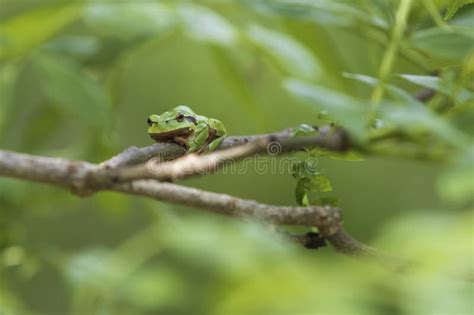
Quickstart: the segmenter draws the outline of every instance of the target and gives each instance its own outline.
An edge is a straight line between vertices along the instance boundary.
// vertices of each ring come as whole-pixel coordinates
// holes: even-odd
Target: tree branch
[[[330,235],[336,232],[340,228],[341,220],[340,209],[326,206],[297,207],[262,204],[252,200],[243,199],[224,194],[211,192],[169,183],[163,183],[150,180],[138,180],[127,183],[114,184],[108,189],[131,194],[149,197],[154,199],[192,207],[225,215],[259,220],[278,225],[289,225],[314,226],[319,228],[324,235]]]
[[[343,129],[337,129],[331,133],[326,133],[318,136],[306,137],[290,137],[287,133],[261,136],[255,137],[249,142],[235,146],[227,144],[227,149],[219,150],[205,155],[189,154],[175,160],[166,162],[162,162],[161,158],[140,165],[103,171],[97,174],[97,182],[101,179],[106,178],[110,181],[120,182],[124,182],[137,179],[153,179],[164,181],[181,179],[196,175],[207,174],[215,171],[227,162],[234,162],[258,154],[263,154],[278,155],[287,152],[301,150],[305,148],[319,147],[335,151],[343,151],[347,149],[348,143],[346,134]],[[238,143],[234,139],[231,143]]]
[[[315,226],[320,230],[322,236],[315,239],[314,235],[299,236],[296,241],[308,247],[320,247],[321,237],[326,238],[338,252],[354,256],[371,257],[383,262],[390,267],[398,265],[398,261],[380,252],[353,239],[344,232],[341,227],[342,222],[340,209],[326,206],[299,207],[281,206],[262,204],[255,201],[238,198],[224,194],[210,192],[169,183],[164,183],[151,180],[136,180],[125,183],[113,183],[101,189],[148,197],[162,201],[188,206],[226,215],[260,220],[279,225],[292,225]],[[41,157],[0,150],[0,176],[3,176],[46,183],[70,189],[78,195],[85,195],[92,188],[88,187],[90,182],[89,177],[95,172],[102,170],[101,166],[82,161],[72,161],[60,158]]]
[[[183,156],[186,152],[182,146],[172,143],[157,143],[150,146],[139,148],[133,146],[128,148],[119,154],[105,161],[100,164],[103,169],[108,169],[134,165],[143,163],[154,157],[159,161],[168,161]],[[225,150],[234,147],[247,144],[256,140],[269,139],[273,139],[273,141],[282,141],[291,137],[292,127],[282,131],[268,134],[264,134],[243,136],[230,136],[225,138],[218,147],[218,150]],[[320,146],[337,151],[345,151],[349,146],[349,140],[343,129],[336,129],[336,135],[324,140],[321,139],[328,135],[332,129],[331,125],[318,128],[320,136],[314,138],[315,142],[311,146]],[[292,149],[292,150],[301,149],[302,147]]]
[[[340,226],[340,212],[338,208],[322,206],[304,207],[293,207],[262,204],[255,201],[238,198],[224,194],[215,193],[169,183],[164,183],[151,180],[138,180],[126,183],[114,183],[101,189],[148,197],[158,200],[202,209],[226,215],[252,218],[279,225],[284,224],[294,225],[313,226],[319,227],[326,236],[336,232]],[[39,157],[5,151],[0,151],[0,176],[5,176],[47,183],[72,189],[76,194],[85,195],[89,192],[89,176],[101,168],[96,165],[80,161],[70,161],[58,158]]]
[[[171,160],[175,158],[179,157],[185,154],[186,150],[181,146],[177,144],[171,143],[157,143],[150,146],[140,148],[133,146],[128,148],[119,154],[101,163],[100,167],[104,169],[109,169],[144,163],[150,159],[154,157],[159,156],[161,160]]]

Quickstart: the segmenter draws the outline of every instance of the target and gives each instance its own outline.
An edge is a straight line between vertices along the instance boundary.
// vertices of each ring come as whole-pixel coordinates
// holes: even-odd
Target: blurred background
[[[472,270],[474,259],[472,200],[472,159],[467,160],[461,187],[456,182],[447,192],[442,180],[452,167],[443,163],[385,156],[353,160],[319,158],[318,170],[330,179],[333,189],[328,195],[339,198],[346,230],[358,239],[400,256],[422,261],[418,269],[410,275],[394,274],[378,266],[337,255],[329,248],[312,251],[279,241],[265,227],[183,207],[103,191],[84,200],[56,187],[0,178],[0,314],[384,314],[473,314],[472,284],[456,277]],[[381,0],[337,1],[251,1],[108,1],[0,0],[0,149],[95,162],[103,161],[131,145],[146,146],[152,143],[146,132],[148,114],[159,114],[179,104],[189,104],[197,113],[222,120],[230,135],[241,135],[274,132],[303,123],[319,124],[323,109],[298,98],[284,86],[287,78],[296,78],[369,103],[373,87],[348,77],[347,72],[376,77],[394,28],[400,1]],[[416,1],[412,4],[404,37],[388,80],[408,93],[416,93],[421,87],[394,74],[429,75],[446,67],[471,76],[474,71],[473,43],[474,9],[467,5],[446,23],[443,19],[449,1]],[[183,184],[272,204],[295,205],[295,181],[289,172],[257,174],[251,165],[243,175],[219,174],[187,180]],[[464,29],[459,41],[427,37],[426,33],[448,24]],[[468,113],[459,129],[472,135],[472,112]],[[465,103],[472,110],[472,93]]]

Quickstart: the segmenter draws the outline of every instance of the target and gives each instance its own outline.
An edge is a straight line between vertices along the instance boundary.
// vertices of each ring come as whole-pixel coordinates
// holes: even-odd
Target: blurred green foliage
[[[423,314],[473,314],[471,278],[474,258],[472,198],[474,194],[473,142],[474,128],[474,8],[469,1],[350,0],[128,1],[0,0],[0,148],[23,152],[99,162],[132,145],[150,145],[146,132],[146,116],[186,103],[200,113],[222,120],[233,135],[270,132],[304,123],[313,124],[333,122],[347,128],[359,146],[381,157],[360,159],[360,153],[338,156],[320,151],[310,153],[319,160],[316,173],[294,173],[300,187],[299,203],[330,202],[318,193],[331,191],[344,211],[345,227],[359,238],[393,254],[418,262],[411,273],[397,275],[375,265],[350,259],[326,249],[315,252],[279,241],[267,228],[185,208],[109,193],[100,193],[88,199],[79,199],[57,188],[0,178],[0,314]],[[290,174],[258,174],[251,163],[246,175],[218,175],[189,180],[185,184],[276,204],[294,204],[295,183]],[[437,92],[426,104],[414,99],[412,94],[425,86]],[[401,31],[401,40],[394,38],[394,29]],[[404,21],[400,3],[408,10]]]

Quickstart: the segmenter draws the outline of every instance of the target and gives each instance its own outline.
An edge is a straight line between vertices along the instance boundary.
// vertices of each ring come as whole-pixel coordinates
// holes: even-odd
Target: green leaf
[[[329,192],[333,189],[330,181],[328,177],[324,175],[320,174],[319,174],[315,176],[314,177],[311,183],[310,188],[312,188],[312,191],[323,192]]]
[[[400,77],[406,80],[416,84],[420,86],[436,90],[438,90],[442,89],[442,88],[439,83],[440,81],[438,77],[432,76],[415,75],[405,74],[401,74]]]
[[[420,102],[407,92],[400,88],[396,86],[391,84],[385,83],[384,86],[388,93],[396,100],[401,101],[404,105],[409,106],[415,104],[418,106],[424,106],[424,104]],[[352,73],[342,73],[345,78],[353,79],[366,84],[372,87],[376,87],[379,83],[379,79],[377,78],[365,75]]]
[[[302,206],[307,206],[311,204],[329,204],[331,200],[335,198],[325,197],[321,197],[321,193],[331,192],[333,188],[329,179],[326,175],[316,173],[318,174],[307,174],[307,176],[299,179],[297,182],[295,189],[295,195],[297,203]]]
[[[469,144],[469,140],[465,134],[456,129],[449,123],[429,110],[427,107],[404,107],[396,106],[396,104],[385,103],[379,111],[380,117],[390,125],[391,125],[410,134],[418,134],[428,132],[443,140],[448,144],[457,146],[458,148],[462,148]]]
[[[363,161],[364,159],[363,155],[362,154],[358,152],[353,150],[349,150],[345,152],[336,152],[319,148],[317,149],[312,150],[311,155],[317,157],[327,157],[331,159],[337,160],[354,161]]]
[[[406,74],[401,74],[400,77],[410,82],[423,87],[435,90],[442,93],[447,95],[453,97],[456,101],[462,102],[466,102],[470,100],[474,100],[474,94],[468,90],[463,88],[458,91],[454,91],[444,85],[442,81],[439,77],[431,76],[412,75]],[[456,95],[453,96],[453,91]]]
[[[318,172],[316,168],[318,161],[311,153],[308,157],[305,161],[302,161],[293,166],[293,177],[297,180],[295,190],[295,194],[296,200],[299,205],[306,206],[310,204],[316,204],[314,201],[316,196],[319,201],[320,194],[332,191],[332,186],[328,177]],[[314,200],[310,202],[310,195],[312,196],[311,200]]]
[[[310,181],[310,179],[302,179],[297,182],[295,189],[295,198],[298,205],[303,206],[308,206],[308,201],[307,197],[308,189],[308,185]]]
[[[467,55],[473,51],[474,47],[474,33],[473,29],[468,27],[453,26],[448,28],[432,28],[415,32],[411,39],[411,45],[416,48],[422,50],[427,54],[434,57],[460,60],[464,59]]]
[[[319,62],[310,50],[302,44],[286,34],[279,32],[254,24],[248,28],[247,35],[253,43],[275,59],[289,74],[299,77],[309,79],[320,77],[322,70]]]
[[[363,140],[366,134],[366,124],[368,104],[346,95],[320,86],[313,85],[294,79],[290,79],[285,82],[286,89],[296,96],[309,102],[313,108],[319,111],[324,110],[328,110],[328,116],[332,117],[339,124],[349,130],[349,131],[356,139]]]
[[[474,3],[474,0],[451,0],[448,6],[447,12],[446,12],[445,16],[445,20],[448,20],[452,18],[457,12],[460,8],[466,5]]]
[[[99,127],[104,126],[108,120],[106,115],[109,108],[109,104],[108,99],[98,84],[85,74],[81,72],[79,68],[69,60],[47,55],[37,55],[33,61],[34,67],[37,74],[41,79],[39,82],[43,92],[53,104],[91,125]]]
[[[319,174],[316,169],[317,161],[308,159],[304,161],[301,161],[293,166],[292,174],[294,178],[299,180],[303,179],[312,178],[318,174]]]
[[[230,46],[234,44],[238,38],[238,32],[232,24],[219,14],[205,7],[192,4],[183,4],[178,9],[181,17],[181,21],[187,34],[197,40],[203,41],[225,46]]]
[[[167,30],[175,24],[176,17],[173,12],[167,5],[156,2],[139,2],[129,3],[125,2],[99,3],[91,2],[84,11],[83,18],[84,22],[99,32],[105,35],[122,38],[128,38],[138,36],[154,35],[159,34]]]
[[[450,25],[455,26],[460,26],[474,28],[474,10],[464,10],[463,14],[457,15],[452,19],[449,22]]]
[[[97,37],[89,36],[79,36],[69,35],[67,36],[59,36],[45,44],[44,47],[48,52],[61,53],[68,54],[76,56],[92,56],[98,53],[101,46],[101,43]]]
[[[51,8],[40,9],[24,13],[14,17],[0,24],[0,58],[22,55],[50,38],[63,28],[78,18],[82,5],[79,3],[73,3]]]
[[[319,24],[349,27],[359,23],[376,26],[382,28],[388,28],[388,23],[379,16],[373,13],[369,15],[352,3],[348,3],[344,1],[334,0],[314,0],[310,1],[304,0],[246,0],[245,3],[260,12],[269,13],[276,13],[280,15],[309,20]]]

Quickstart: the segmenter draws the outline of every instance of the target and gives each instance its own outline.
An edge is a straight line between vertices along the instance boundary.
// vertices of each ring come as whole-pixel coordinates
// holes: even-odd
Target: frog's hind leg
[[[199,153],[210,152],[216,150],[221,143],[223,141],[224,137],[218,134],[215,129],[210,129],[209,134],[209,136],[205,144],[199,151]]]
[[[219,137],[221,138],[218,138],[214,140],[209,143],[208,148],[209,151],[213,151],[217,149],[218,147],[222,142],[224,138],[223,137]]]
[[[227,133],[225,128],[221,121],[214,119],[210,119],[211,128],[210,129],[210,135],[208,139],[208,143],[209,143],[208,147],[209,151],[213,151],[217,149],[220,144],[221,144]]]

